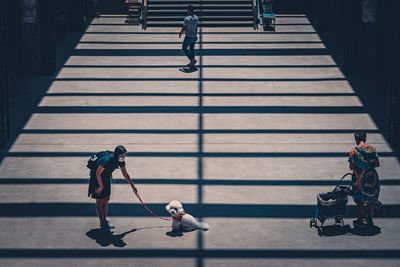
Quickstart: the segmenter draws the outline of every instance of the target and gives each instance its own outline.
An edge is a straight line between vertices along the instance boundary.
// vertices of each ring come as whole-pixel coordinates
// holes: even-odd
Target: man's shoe
[[[188,66],[189,68],[193,68],[197,62],[197,60],[193,59],[195,60],[192,60]]]

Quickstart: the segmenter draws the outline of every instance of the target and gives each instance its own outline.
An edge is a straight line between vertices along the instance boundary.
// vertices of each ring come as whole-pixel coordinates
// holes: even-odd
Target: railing
[[[258,29],[258,0],[254,0],[252,1],[253,17],[253,26],[254,30]]]
[[[146,30],[147,26],[147,14],[148,4],[148,0],[143,0],[142,3],[141,13],[142,19],[142,30]]]

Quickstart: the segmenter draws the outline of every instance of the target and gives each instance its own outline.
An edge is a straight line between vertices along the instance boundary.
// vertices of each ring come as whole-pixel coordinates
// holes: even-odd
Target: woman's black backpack
[[[93,193],[95,188],[98,186],[96,178],[95,172],[98,167],[98,163],[97,165],[99,159],[107,155],[108,155],[111,157],[113,156],[113,152],[108,150],[106,151],[102,151],[92,155],[89,159],[87,165],[87,167],[91,170],[89,182],[88,194],[89,198]]]
[[[98,159],[104,156],[108,155],[112,156],[113,154],[113,152],[109,150],[105,151],[102,151],[92,155],[89,159],[87,164],[87,168],[91,169],[89,170],[93,170],[97,169],[98,166],[97,165]]]

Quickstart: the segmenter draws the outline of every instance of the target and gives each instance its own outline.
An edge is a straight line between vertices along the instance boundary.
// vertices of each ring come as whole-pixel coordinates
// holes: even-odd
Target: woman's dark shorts
[[[98,188],[98,184],[97,179],[96,177],[91,177],[91,179],[95,178],[95,182],[94,185],[90,187],[90,196],[95,199],[102,199],[107,197],[111,195],[111,177],[102,177],[103,186],[103,190],[101,191],[100,195],[95,192],[95,189]]]

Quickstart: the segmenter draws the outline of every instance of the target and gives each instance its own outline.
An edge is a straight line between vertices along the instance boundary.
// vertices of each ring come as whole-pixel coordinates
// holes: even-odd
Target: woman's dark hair
[[[361,141],[366,142],[366,136],[367,136],[366,132],[362,131],[358,131],[354,134],[355,140],[357,144],[358,145]]]
[[[191,3],[190,6],[189,4],[187,10],[192,11],[190,12],[194,12],[194,7]]]
[[[122,154],[127,152],[127,151],[124,146],[120,145],[119,145],[115,148],[114,153],[114,155],[117,159],[118,157],[118,156]]]

